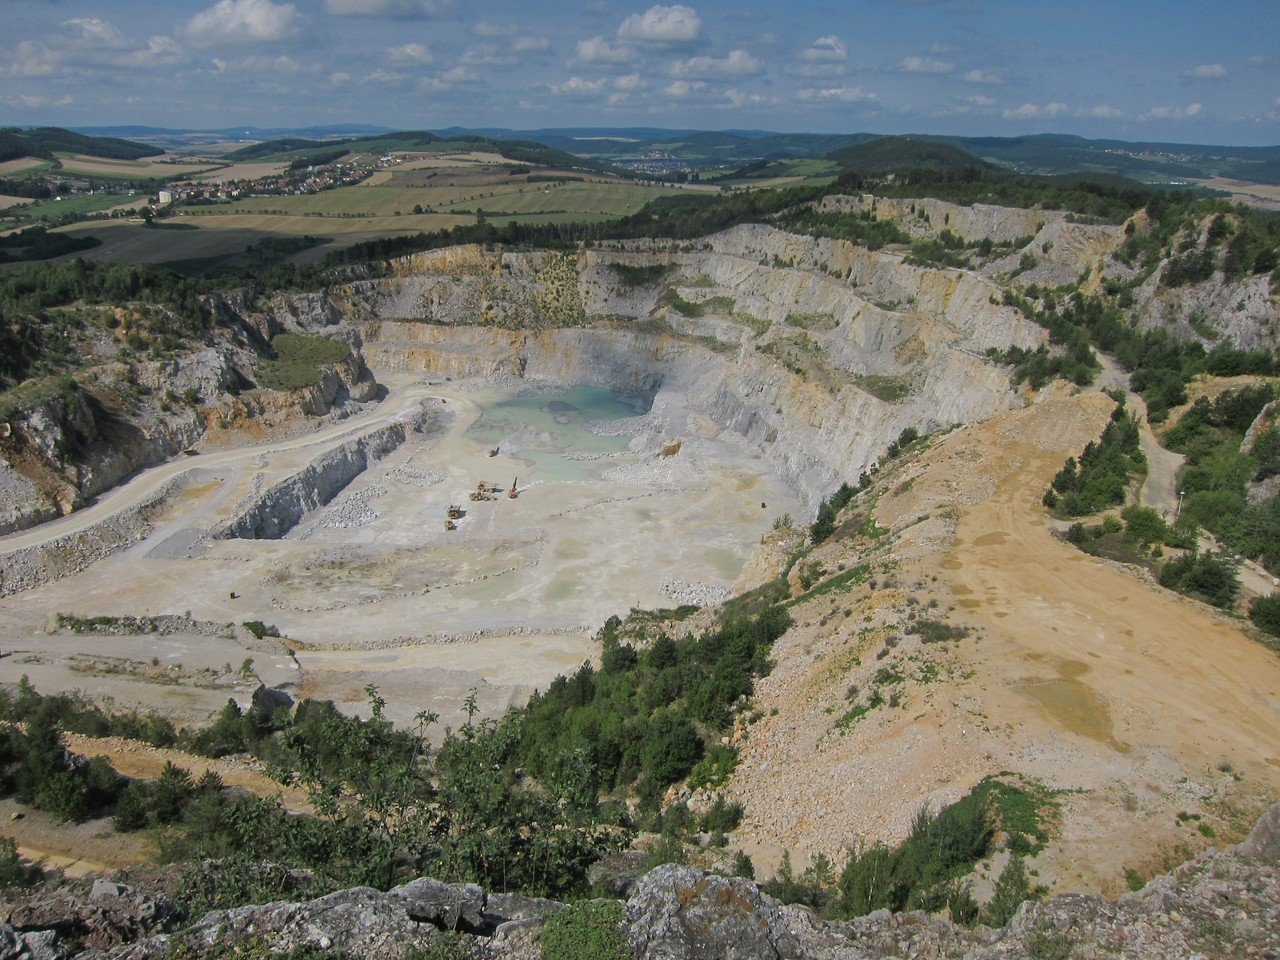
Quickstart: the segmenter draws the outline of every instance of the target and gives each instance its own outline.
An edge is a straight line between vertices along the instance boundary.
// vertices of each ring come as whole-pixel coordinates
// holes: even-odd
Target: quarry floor
[[[594,633],[610,615],[727,595],[773,517],[802,508],[746,446],[711,434],[702,419],[656,424],[642,416],[620,421],[607,433],[634,432],[585,442],[586,452],[571,449],[547,427],[512,424],[508,435],[472,431],[483,411],[512,394],[475,385],[388,378],[389,396],[372,412],[290,441],[206,452],[149,470],[81,513],[0,541],[0,551],[30,545],[86,526],[145,497],[181,474],[185,482],[147,539],[81,572],[1,601],[0,683],[28,675],[38,691],[84,689],[124,706],[161,710],[183,720],[203,720],[233,696],[244,703],[258,680],[362,710],[366,685],[376,684],[393,720],[408,721],[420,710],[434,711],[456,727],[465,697],[474,689],[483,715],[496,715],[590,656]],[[310,514],[282,540],[205,539],[202,533],[235,513],[236,505],[289,476],[335,444],[414,412],[425,401],[429,427],[357,477],[331,504]],[[243,643],[227,633],[124,636],[78,635],[54,627],[59,612],[87,617],[175,614],[214,624],[260,620],[277,627],[286,640]],[[479,503],[467,499],[481,479],[503,487],[496,500]],[[443,525],[450,504],[466,510],[453,532]],[[505,494],[518,475],[518,498]]]

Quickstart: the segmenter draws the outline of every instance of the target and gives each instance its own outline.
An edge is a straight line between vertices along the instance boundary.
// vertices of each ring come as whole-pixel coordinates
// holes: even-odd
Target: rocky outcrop
[[[377,429],[322,453],[296,474],[270,488],[255,498],[236,516],[210,531],[210,539],[280,539],[310,512],[328,503],[368,467],[402,445],[413,427],[400,421]]]
[[[893,914],[884,909],[850,922],[824,921],[806,907],[784,905],[763,892],[753,881],[716,875],[678,865],[660,866],[640,878],[624,905],[623,931],[637,960],[985,960],[1031,957],[1115,957],[1130,960],[1171,960],[1193,956],[1272,957],[1280,947],[1280,804],[1269,811],[1243,845],[1204,854],[1116,901],[1072,893],[1025,904],[1004,929],[968,928],[922,912]],[[544,920],[565,907],[553,901],[486,892],[475,886],[446,884],[424,877],[382,893],[370,888],[345,889],[307,902],[280,902],[211,912],[177,932],[148,933],[171,925],[167,908],[113,884],[96,884],[87,904],[67,897],[10,910],[0,931],[1,957],[69,955],[66,942],[91,917],[99,933],[80,956],[97,960],[155,960],[180,954],[194,959],[232,956],[252,945],[279,955],[302,949],[343,951],[370,960],[389,960],[427,948],[446,931],[459,938],[467,956],[536,960]],[[19,953],[24,942],[47,952]]]

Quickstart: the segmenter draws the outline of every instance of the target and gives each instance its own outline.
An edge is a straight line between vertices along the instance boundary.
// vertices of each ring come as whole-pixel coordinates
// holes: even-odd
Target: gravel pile
[[[388,473],[388,481],[395,483],[403,483],[423,487],[433,486],[443,482],[447,475],[443,470],[425,470],[405,465],[394,469]]]
[[[681,605],[715,605],[727,601],[731,595],[730,591],[723,586],[679,580],[669,580],[662,583],[661,590],[664,595]]]

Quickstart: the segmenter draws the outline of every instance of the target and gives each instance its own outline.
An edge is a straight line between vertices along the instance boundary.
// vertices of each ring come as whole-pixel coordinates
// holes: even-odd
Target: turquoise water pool
[[[629,437],[602,437],[585,430],[584,425],[591,421],[624,419],[638,416],[637,411],[609,390],[586,386],[576,386],[562,393],[533,396],[505,396],[477,397],[482,414],[467,435],[486,448],[500,447],[502,454],[519,461],[528,479],[559,481],[589,479],[616,461],[569,459],[570,454],[612,454],[626,451]]]

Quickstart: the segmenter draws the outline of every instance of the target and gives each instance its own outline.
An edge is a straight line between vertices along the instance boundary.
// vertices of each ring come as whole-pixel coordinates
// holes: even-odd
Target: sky
[[[653,126],[672,128],[992,135],[1056,132],[1134,140],[1261,145],[1280,144],[1280,0],[701,0],[659,5],[614,0],[260,0],[0,0],[0,124],[98,125],[135,124],[187,128],[365,123],[405,129]]]

